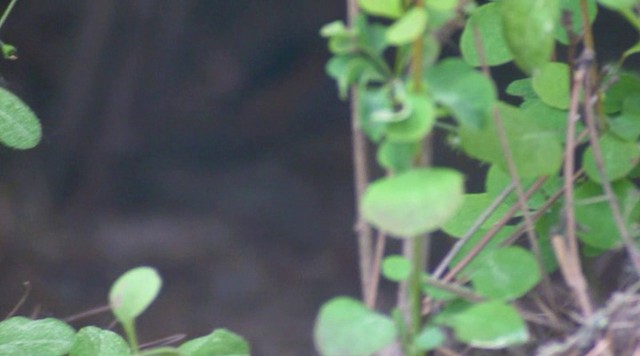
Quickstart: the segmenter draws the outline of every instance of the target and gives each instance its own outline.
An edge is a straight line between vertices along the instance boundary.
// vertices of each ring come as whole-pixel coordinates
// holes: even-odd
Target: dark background
[[[348,107],[338,100],[334,84],[323,73],[328,54],[317,30],[324,24],[344,16],[344,1],[254,0],[233,1],[193,0],[80,1],[19,0],[0,37],[19,48],[19,61],[0,63],[8,87],[32,106],[43,122],[44,140],[36,149],[23,152],[0,148],[0,312],[9,312],[23,294],[23,281],[31,282],[32,291],[20,314],[63,317],[105,304],[109,286],[116,277],[133,266],[148,265],[157,267],[165,280],[162,294],[138,323],[142,342],[177,333],[186,333],[191,337],[202,335],[217,327],[226,327],[248,338],[256,355],[310,355],[312,324],[320,303],[337,294],[358,294],[357,262],[352,226],[354,217]],[[461,159],[439,145],[436,162],[452,166]],[[617,53],[629,44],[613,33],[601,40]],[[105,327],[112,319],[107,314],[86,321]],[[472,178],[477,164],[466,170]]]

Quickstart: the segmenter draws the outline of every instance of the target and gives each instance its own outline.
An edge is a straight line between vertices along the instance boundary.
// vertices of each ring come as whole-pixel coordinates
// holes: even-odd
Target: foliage
[[[581,317],[588,318],[594,313],[584,283],[578,246],[591,255],[622,247],[632,256],[638,256],[639,189],[632,179],[638,177],[640,156],[640,76],[622,68],[623,62],[640,51],[640,42],[620,54],[620,61],[598,73],[591,25],[602,11],[616,11],[633,27],[640,31],[639,1],[633,0],[498,0],[481,5],[465,0],[436,1],[358,0],[360,12],[346,24],[338,20],[322,28],[321,35],[327,39],[332,57],[327,64],[327,74],[336,80],[341,98],[346,99],[350,87],[357,102],[357,128],[377,147],[377,160],[388,175],[369,182],[358,202],[361,218],[384,235],[399,238],[413,252],[403,255],[371,255],[372,251],[361,251],[362,265],[375,266],[370,275],[364,275],[363,296],[366,304],[341,296],[324,304],[316,321],[315,342],[321,354],[370,354],[389,346],[394,336],[405,354],[416,355],[456,342],[483,349],[503,349],[529,342],[532,335],[518,300],[527,299],[536,290],[549,299],[549,274],[559,267],[574,296]],[[463,173],[450,168],[426,166],[430,135],[447,135],[454,148],[490,167],[485,177],[486,191],[464,194]],[[406,308],[390,311],[395,324],[374,310],[379,274],[404,286],[408,292],[397,304]],[[426,271],[417,252],[424,242],[445,235],[461,240],[433,272]],[[490,67],[512,63],[525,74],[510,81],[503,96],[490,74]],[[441,56],[441,46],[458,37],[461,56]],[[527,241],[510,246],[527,231]],[[422,306],[436,306],[423,316]],[[364,321],[372,323],[370,330],[363,327]],[[439,230],[438,237],[424,235]],[[640,262],[634,271],[640,274]]]

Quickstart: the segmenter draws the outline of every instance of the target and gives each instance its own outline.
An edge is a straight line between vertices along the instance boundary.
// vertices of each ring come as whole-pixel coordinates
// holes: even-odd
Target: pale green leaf
[[[477,50],[477,45],[482,45],[485,63],[490,66],[500,65],[511,61],[513,57],[507,46],[506,42],[503,35],[503,28],[498,6],[496,3],[488,3],[475,9],[466,24],[460,39],[460,45],[462,54],[465,61],[474,67],[483,64]],[[476,40],[474,31],[477,31],[478,37],[478,43]]]
[[[418,39],[425,31],[428,19],[428,15],[425,9],[421,7],[415,7],[406,13],[392,25],[388,29],[386,35],[386,39],[388,43],[397,46],[408,44]]]
[[[162,280],[155,269],[148,267],[138,267],[128,271],[116,280],[111,289],[109,295],[109,300],[112,311],[118,320],[124,324],[130,323],[147,309],[148,306],[154,301],[158,294],[162,284]]]
[[[570,78],[568,65],[564,63],[550,62],[543,65],[539,71],[534,74],[532,84],[536,93],[544,103],[552,107],[565,110],[569,108],[570,94]]]

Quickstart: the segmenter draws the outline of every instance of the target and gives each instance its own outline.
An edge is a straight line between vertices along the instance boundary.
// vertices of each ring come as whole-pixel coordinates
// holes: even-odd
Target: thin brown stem
[[[376,303],[380,278],[380,269],[381,263],[384,253],[387,237],[382,231],[378,231],[372,265],[371,270],[372,275],[370,276],[368,285],[367,286],[369,290],[365,294],[365,303],[369,308],[374,309]]]

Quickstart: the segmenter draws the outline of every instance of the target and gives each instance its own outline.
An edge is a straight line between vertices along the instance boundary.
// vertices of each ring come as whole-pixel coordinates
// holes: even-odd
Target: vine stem
[[[1,18],[0,16],[0,29],[1,29],[9,15],[13,8],[17,2],[17,0],[11,0],[11,1],[5,10],[2,16]]]
[[[351,119],[352,141],[352,158],[354,166],[355,201],[357,218],[355,229],[357,236],[359,259],[360,279],[362,298],[366,302],[368,307],[372,308],[375,303],[375,299],[370,295],[372,276],[373,246],[372,229],[365,221],[360,212],[360,201],[365,190],[369,180],[367,147],[366,140],[360,128],[358,104],[359,100],[357,87],[351,87]],[[353,25],[359,12],[358,6],[356,0],[347,0],[347,7],[348,25]]]

